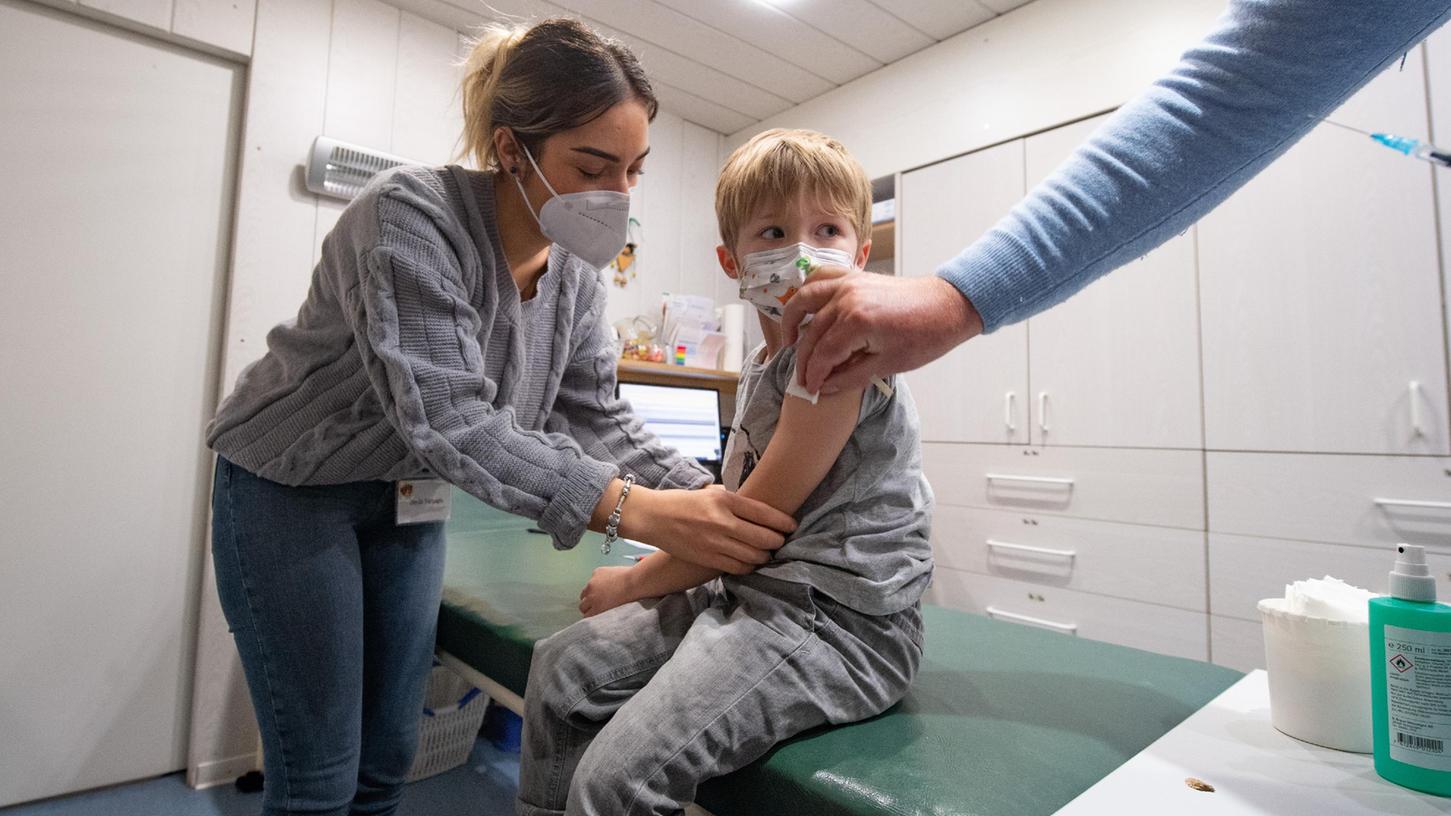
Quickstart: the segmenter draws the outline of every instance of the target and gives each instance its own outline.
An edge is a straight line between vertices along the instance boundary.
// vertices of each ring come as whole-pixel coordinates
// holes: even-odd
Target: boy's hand
[[[587,618],[638,599],[633,596],[630,585],[629,576],[632,567],[624,566],[605,566],[595,570],[581,593],[579,607],[580,612]]]
[[[841,390],[865,387],[874,376],[881,377],[919,368],[982,332],[982,320],[973,306],[953,285],[936,276],[901,278],[875,274],[853,274],[839,267],[824,267],[809,277],[804,287],[787,302],[782,320],[786,344],[798,343],[797,368],[799,382],[809,393],[832,393]],[[816,316],[804,329],[799,324],[808,312]]]

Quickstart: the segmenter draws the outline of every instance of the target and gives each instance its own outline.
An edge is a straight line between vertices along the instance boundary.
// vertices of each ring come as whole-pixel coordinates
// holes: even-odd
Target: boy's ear
[[[738,279],[739,271],[735,258],[723,244],[716,247],[716,251],[719,264],[728,277],[734,280]]]
[[[856,269],[864,269],[868,261],[870,255],[870,251],[872,247],[872,241],[869,239],[860,245],[857,253],[856,262]]]

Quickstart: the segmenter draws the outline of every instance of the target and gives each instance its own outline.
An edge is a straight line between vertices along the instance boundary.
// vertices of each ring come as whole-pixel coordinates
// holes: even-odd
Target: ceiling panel
[[[653,87],[663,109],[670,111],[687,120],[723,134],[736,132],[753,124],[758,120],[744,114],[723,107],[677,88],[662,81],[653,81]]]
[[[759,0],[659,0],[675,9],[782,58],[807,67],[814,72],[838,84],[843,84],[882,66],[882,62],[867,55]]]
[[[942,40],[992,19],[997,14],[980,3],[972,0],[871,0],[875,4],[937,40]]]
[[[732,133],[1024,4],[1028,0],[486,0],[389,0],[392,4],[465,32],[471,27],[500,19],[519,21],[562,15],[580,18],[606,35],[620,39],[638,54],[658,92],[662,106],[688,120],[723,133]]]
[[[997,14],[1002,14],[1027,4],[1031,0],[981,0],[979,1]]]
[[[747,42],[653,0],[559,0],[562,4],[588,17],[629,33],[640,39],[691,58],[796,103],[804,102],[836,87],[836,83]]]
[[[793,102],[690,58],[604,25],[596,25],[600,32],[618,38],[634,51],[650,76],[723,106],[754,117],[759,120],[792,107]]]
[[[869,56],[882,63],[889,63],[929,46],[937,41],[867,0],[757,0],[769,4],[846,45]]]

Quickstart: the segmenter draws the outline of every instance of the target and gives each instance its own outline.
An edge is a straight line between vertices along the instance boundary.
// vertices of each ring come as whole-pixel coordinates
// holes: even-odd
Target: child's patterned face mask
[[[819,248],[803,243],[752,253],[743,257],[739,276],[740,298],[752,304],[764,315],[776,322],[781,320],[785,304],[804,284],[806,277],[819,266],[830,265],[853,268],[853,260],[849,254],[839,249]]]

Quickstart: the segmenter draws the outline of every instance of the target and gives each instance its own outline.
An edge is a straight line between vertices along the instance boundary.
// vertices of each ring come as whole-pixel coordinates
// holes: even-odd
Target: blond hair
[[[496,167],[494,130],[506,126],[537,157],[542,142],[551,135],[586,124],[616,104],[631,98],[642,101],[652,122],[659,105],[637,57],[620,42],[604,38],[577,20],[555,17],[532,25],[490,25],[481,29],[464,64],[462,91],[464,123],[460,154],[472,156],[480,169]]]
[[[755,136],[732,153],[722,170],[716,187],[715,208],[723,244],[729,249],[734,249],[742,225],[766,202],[789,202],[799,195],[809,195],[851,222],[855,230],[859,246],[870,238],[872,197],[870,180],[861,166],[840,142],[819,132],[799,129],[770,129]]]

